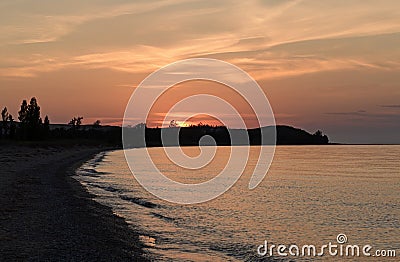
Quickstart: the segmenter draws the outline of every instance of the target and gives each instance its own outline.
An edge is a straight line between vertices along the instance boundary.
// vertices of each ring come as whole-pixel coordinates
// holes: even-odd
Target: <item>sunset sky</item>
[[[120,124],[128,101],[135,88],[148,74],[161,67],[181,59],[200,57],[220,59],[237,65],[255,78],[266,94],[274,111],[277,123],[291,125],[313,132],[319,128],[335,142],[362,143],[400,143],[400,1],[388,1],[349,0],[315,1],[281,1],[277,0],[253,1],[183,1],[179,0],[161,1],[106,0],[66,1],[42,0],[1,0],[0,5],[0,107],[6,106],[16,119],[21,100],[36,96],[44,114],[48,114],[52,123],[67,123],[73,116],[82,115],[86,124],[99,119],[105,124]],[[202,82],[182,85],[163,99],[169,101],[185,94],[209,92],[222,97],[227,95],[226,87]],[[164,102],[156,113],[161,116],[169,103]],[[153,125],[158,125],[161,120],[153,119]]]

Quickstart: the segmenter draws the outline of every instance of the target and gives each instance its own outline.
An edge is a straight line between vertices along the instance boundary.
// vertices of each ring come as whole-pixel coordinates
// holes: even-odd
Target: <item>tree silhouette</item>
[[[8,120],[10,124],[9,129],[9,136],[12,140],[15,136],[16,132],[16,125],[13,118],[11,114],[9,114]]]
[[[316,142],[322,144],[328,144],[329,142],[329,138],[325,135],[322,134],[324,133],[320,130],[318,130],[312,135],[316,138]]]
[[[176,121],[175,120],[171,120],[169,126],[171,128],[176,128],[178,125]]]
[[[321,130],[317,130],[314,134],[314,136],[318,137],[322,137],[322,133],[323,134]]]
[[[76,121],[76,125],[78,129],[80,127],[82,123],[83,117],[78,117]]]
[[[40,116],[40,106],[39,106],[36,98],[32,96],[29,105],[26,100],[23,100],[18,113],[18,118],[20,122],[19,126],[18,131],[20,138],[24,139],[35,140],[41,138],[43,134],[42,129],[43,125],[42,120]]]
[[[1,111],[2,120],[2,124],[0,128],[0,137],[4,134],[6,137],[8,133],[8,123],[7,123],[9,119],[10,114],[8,112],[7,107],[3,107],[5,108]]]
[[[2,118],[2,122],[3,120],[4,122],[8,120],[9,114],[7,108],[8,107],[4,107],[4,108],[1,113]]]
[[[68,124],[72,126],[73,129],[79,129],[82,123],[83,117],[79,116],[80,117],[74,117],[70,120]]]
[[[37,102],[37,99],[34,97],[32,97],[28,106],[27,111],[26,118],[28,139],[37,139],[39,138],[41,134],[42,120],[40,116],[40,107]]]
[[[47,115],[46,114],[43,124],[43,129],[45,137],[47,137],[49,133],[50,129],[50,121]]]
[[[18,118],[21,123],[26,123],[27,114],[28,108],[27,101],[25,100],[24,99],[20,107],[20,111],[18,113]]]
[[[32,97],[28,106],[27,113],[27,121],[32,127],[36,127],[42,124],[42,120],[40,116],[40,107],[37,102],[37,99],[34,97]]]
[[[23,100],[21,104],[20,109],[18,112],[18,119],[20,122],[20,124],[18,130],[18,135],[21,139],[25,139],[27,135],[27,112],[28,108],[27,101],[25,100]]]
[[[100,120],[96,120],[93,124],[94,127],[100,127],[101,125],[101,121]]]

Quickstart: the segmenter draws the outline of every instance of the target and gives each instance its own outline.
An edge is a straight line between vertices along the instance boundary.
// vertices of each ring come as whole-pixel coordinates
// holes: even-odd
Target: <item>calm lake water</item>
[[[259,147],[251,147],[250,160],[244,173],[234,187],[218,198],[201,204],[189,205],[173,204],[156,198],[141,187],[136,181],[126,164],[123,151],[114,151],[101,154],[81,167],[77,172],[77,179],[96,195],[96,200],[103,204],[111,206],[115,213],[125,218],[139,232],[148,252],[155,258],[162,261],[178,260],[193,261],[254,261],[265,259],[257,254],[257,248],[267,240],[270,244],[298,245],[314,245],[318,248],[330,242],[337,245],[336,236],[341,233],[347,236],[348,244],[363,246],[368,244],[373,247],[371,252],[377,249],[397,249],[397,260],[400,254],[400,146],[277,146],[272,165],[266,177],[256,189],[248,190],[248,183],[255,164]],[[170,178],[180,182],[195,183],[204,181],[216,175],[225,165],[230,151],[229,147],[218,147],[215,159],[203,169],[194,171],[179,168],[172,164],[164,154],[162,148],[152,148],[148,149],[160,170]],[[275,258],[290,260],[308,260],[329,259],[336,260],[325,252],[325,256],[321,258],[292,256]],[[200,152],[196,146],[183,149],[189,155],[194,156]],[[146,149],[133,149],[132,153],[140,157]],[[360,257],[360,261],[367,259]]]

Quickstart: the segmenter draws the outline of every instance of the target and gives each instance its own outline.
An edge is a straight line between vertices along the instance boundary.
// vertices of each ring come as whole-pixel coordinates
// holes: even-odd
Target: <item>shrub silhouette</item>
[[[8,113],[7,107],[3,107],[5,108],[1,111],[2,121],[2,123],[0,127],[0,137],[4,136],[8,136],[9,131],[9,127],[8,122],[10,117],[10,115],[12,119],[12,116]]]
[[[19,139],[35,140],[42,139],[44,135],[44,128],[42,119],[40,115],[40,106],[39,106],[36,98],[32,97],[29,104],[24,99],[21,104],[20,109],[18,113],[18,118],[20,122],[17,131]],[[47,116],[48,124],[49,126],[49,121]]]

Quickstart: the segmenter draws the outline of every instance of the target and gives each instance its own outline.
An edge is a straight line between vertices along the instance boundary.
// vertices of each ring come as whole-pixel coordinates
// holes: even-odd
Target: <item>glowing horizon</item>
[[[257,80],[270,101],[278,124],[292,125],[312,132],[320,128],[336,142],[371,143],[400,143],[400,20],[400,3],[396,1],[278,1],[274,0],[234,1],[130,1],[126,0],[110,1],[22,1],[1,1],[0,18],[1,24],[0,49],[2,56],[0,71],[0,108],[7,106],[15,119],[21,100],[37,97],[44,115],[48,114],[52,123],[67,123],[73,116],[82,115],[87,125],[99,119],[105,124],[120,124],[129,98],[137,85],[151,72],[172,62],[183,59],[201,57],[220,59],[237,65]],[[166,97],[165,101],[177,99],[186,94],[206,91],[221,96],[227,94],[226,90],[213,84],[199,85],[194,83]],[[162,113],[167,111],[168,101],[154,112],[151,125],[162,122]],[[249,113],[248,109],[239,103],[244,116]],[[187,115],[174,120],[182,121]],[[189,108],[181,111],[192,113]]]

